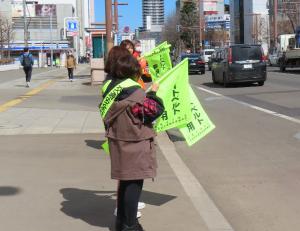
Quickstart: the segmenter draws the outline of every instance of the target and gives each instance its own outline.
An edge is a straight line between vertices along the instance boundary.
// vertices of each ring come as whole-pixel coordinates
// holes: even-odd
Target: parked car
[[[189,53],[191,54],[187,54],[181,55],[181,60],[188,58],[189,66],[189,73],[198,73],[205,74],[205,64],[203,56],[200,55],[202,54],[193,53]]]
[[[262,86],[266,80],[267,76],[266,65],[266,58],[263,53],[261,45],[256,45],[238,44],[236,45],[232,45],[228,48],[223,48],[217,51],[216,57],[213,61],[212,66],[212,81],[215,83],[222,83],[225,88],[231,83],[252,82],[257,82],[259,86]]]
[[[204,57],[205,63],[208,63],[209,59],[213,53],[214,53],[215,49],[204,49],[203,53]]]

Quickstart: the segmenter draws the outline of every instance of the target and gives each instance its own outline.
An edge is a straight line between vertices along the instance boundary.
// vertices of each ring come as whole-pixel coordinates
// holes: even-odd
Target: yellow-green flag
[[[104,151],[106,154],[110,154],[109,149],[109,144],[107,138],[102,144],[101,146]]]
[[[179,129],[180,131],[183,135],[188,145],[190,146],[192,145],[201,139],[209,133],[215,128],[215,126],[209,118],[191,87],[189,87],[189,101],[190,103],[189,110],[192,115],[191,119],[184,126],[180,126]]]
[[[166,42],[163,43],[156,47],[150,52],[144,55],[145,58],[148,64],[150,74],[153,81],[155,81],[160,78],[163,74],[172,69],[172,62],[170,56],[170,45]]]
[[[168,72],[163,75],[159,81],[160,85],[156,95],[161,98],[163,101],[165,109],[164,113],[158,118],[153,128],[158,132],[164,131],[168,129],[176,127],[187,124],[191,117],[189,101],[188,66],[188,59],[185,59],[175,67]]]

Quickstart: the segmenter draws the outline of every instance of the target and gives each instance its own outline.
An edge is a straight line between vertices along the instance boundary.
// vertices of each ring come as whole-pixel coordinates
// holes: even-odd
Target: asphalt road
[[[245,84],[226,88],[212,83],[211,72],[207,71],[205,75],[190,75],[190,82],[207,112],[216,126],[215,130],[202,140],[191,147],[187,147],[179,133],[175,130],[170,131],[169,135],[185,163],[205,189],[208,194],[233,228],[238,231],[268,231],[297,230],[299,226],[300,202],[299,198],[300,188],[299,174],[300,170],[300,71],[292,70],[285,73],[278,72],[276,68],[269,68],[267,81],[263,87],[253,84]]]

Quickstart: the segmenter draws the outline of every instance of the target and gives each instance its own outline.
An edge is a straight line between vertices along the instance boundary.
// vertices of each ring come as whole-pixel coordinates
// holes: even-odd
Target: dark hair
[[[120,44],[120,46],[127,49],[127,47],[131,47],[134,51],[135,46],[134,46],[133,42],[127,39],[125,40],[123,40]]]
[[[108,74],[110,74],[112,69],[112,64],[115,63],[118,58],[122,56],[130,54],[130,52],[125,48],[118,46],[113,46],[115,47],[111,48],[108,54],[107,59],[105,63],[104,71]]]
[[[26,46],[23,50],[24,52],[28,52],[29,50],[28,46],[27,48]]]
[[[141,44],[141,41],[139,40],[133,40],[132,42],[134,45],[135,47],[137,44]]]
[[[134,79],[140,76],[141,76],[141,69],[139,64],[136,58],[134,58],[129,52],[129,54],[121,56],[112,64],[111,75],[112,78],[115,79],[123,79],[130,78]]]

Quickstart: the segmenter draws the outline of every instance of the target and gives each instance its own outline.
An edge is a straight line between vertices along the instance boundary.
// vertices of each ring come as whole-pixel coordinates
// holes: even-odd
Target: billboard
[[[210,14],[216,14],[218,13],[218,9],[216,8],[218,8],[217,1],[206,1],[202,4],[204,4],[203,6],[203,10],[205,15]]]
[[[11,8],[12,12],[12,17],[22,17],[24,16],[23,11],[23,4],[19,2],[17,3],[13,3]],[[26,16],[29,17],[33,17],[37,16],[35,14],[35,6],[36,5],[27,3],[26,12]]]
[[[56,16],[56,5],[52,4],[36,4],[35,6],[35,10],[36,16],[45,17]]]
[[[230,15],[228,14],[221,14],[217,15],[208,15],[205,17],[206,27],[208,29],[224,29],[229,30],[230,28]]]

